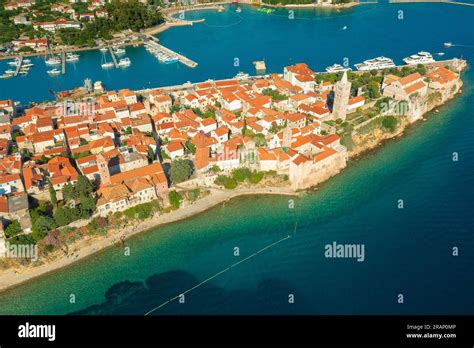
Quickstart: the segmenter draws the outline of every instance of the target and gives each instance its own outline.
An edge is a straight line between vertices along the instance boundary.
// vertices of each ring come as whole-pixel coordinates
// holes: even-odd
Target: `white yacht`
[[[102,64],[101,63],[101,67],[104,69],[114,68],[112,67],[114,67],[114,63],[112,62],[107,62]]]
[[[244,80],[249,78],[251,76],[248,73],[240,72],[234,76],[235,79]]]
[[[126,58],[120,59],[119,63],[118,61],[118,66],[122,68],[127,67],[129,67],[131,65],[131,61],[127,56]]]
[[[66,58],[65,58],[67,62],[74,62],[79,61],[79,55],[71,52],[67,52],[69,53],[66,53]]]
[[[103,47],[99,49],[101,52],[107,52],[108,50],[108,48],[107,47]]]
[[[351,71],[352,69],[348,67],[344,67],[338,64],[334,64],[334,65],[326,67],[326,72],[333,73],[341,72],[346,71]]]
[[[372,59],[366,60],[362,63],[355,64],[355,67],[360,71],[380,70],[381,69],[391,68],[395,67],[395,65],[392,59],[385,57],[381,56]]]
[[[452,47],[452,43],[450,42],[445,42],[444,45],[446,47]]]
[[[106,58],[106,55],[104,54],[103,53],[102,58],[101,66],[104,70],[105,69],[113,68],[114,67],[114,63],[112,62],[108,62]]]
[[[48,74],[51,75],[58,75],[62,72],[59,69],[55,68],[52,69],[47,71]]]
[[[54,66],[55,65],[59,65],[63,62],[60,61],[62,60],[57,57],[51,57],[44,62],[48,65]]]
[[[241,13],[241,11],[242,11],[240,7],[237,7],[236,11],[237,13]]]
[[[115,49],[114,47],[114,53],[117,55],[122,55],[126,53],[125,49],[120,47],[116,47]]]
[[[7,64],[11,66],[18,66],[18,65],[20,62],[20,58],[14,58],[16,59],[7,63]]]
[[[404,62],[410,65],[422,64],[431,63],[435,62],[435,61],[432,56],[429,52],[421,51],[416,54],[410,56],[403,59]]]

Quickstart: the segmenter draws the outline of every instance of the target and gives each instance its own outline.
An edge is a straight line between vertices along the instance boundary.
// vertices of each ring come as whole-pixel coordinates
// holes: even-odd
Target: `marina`
[[[108,50],[108,46],[102,45],[94,49],[87,48],[74,50],[76,54],[80,52],[80,60],[74,62],[74,69],[67,69],[67,74],[44,79],[46,72],[60,65],[45,66],[44,53],[39,57],[27,57],[37,66],[19,79],[15,79],[5,71],[17,69],[7,64],[14,59],[0,60],[1,78],[1,97],[8,98],[24,102],[51,99],[50,90],[57,91],[70,89],[82,84],[85,78],[91,77],[103,81],[109,90],[127,87],[138,89],[181,84],[187,81],[203,81],[209,78],[216,80],[236,75],[240,71],[255,73],[257,68],[251,63],[257,60],[265,60],[267,73],[279,71],[282,66],[305,59],[320,71],[337,63],[343,66],[341,59],[346,56],[350,58],[348,67],[356,70],[352,63],[358,63],[372,57],[383,56],[391,58],[396,65],[404,64],[403,59],[419,51],[431,52],[436,60],[438,56],[447,59],[467,54],[468,48],[461,45],[469,43],[468,31],[445,34],[445,25],[433,30],[434,38],[418,37],[405,46],[397,49],[387,46],[384,51],[376,50],[370,42],[361,41],[361,33],[368,31],[367,24],[349,25],[347,18],[337,16],[331,17],[331,27],[323,21],[300,20],[300,25],[305,26],[313,22],[314,28],[308,25],[308,34],[315,38],[317,44],[327,48],[326,54],[311,54],[304,45],[307,39],[298,36],[294,30],[294,25],[277,16],[267,25],[265,21],[269,17],[244,4],[239,4],[241,11],[240,16],[245,19],[245,25],[240,24],[228,30],[216,29],[215,25],[225,25],[235,23],[235,8],[228,8],[224,14],[211,10],[186,12],[186,19],[191,22],[206,17],[205,22],[188,26],[182,26],[169,29],[157,35],[158,44],[180,53],[199,63],[194,69],[182,69],[182,64],[165,64],[161,62],[142,45],[137,47],[119,42],[111,47],[125,47],[132,64],[128,68],[110,69],[115,66],[108,55],[103,59],[104,50]],[[330,31],[362,48],[347,53],[342,47],[327,39]],[[390,19],[389,12],[392,7],[388,5],[377,5],[381,12],[381,16],[365,14],[369,20],[380,25]],[[268,43],[264,38],[275,31],[283,41]],[[401,28],[400,34],[409,35],[416,28],[415,24]],[[361,14],[372,5],[354,7],[354,18]],[[302,19],[312,18],[312,11],[300,10]],[[248,37],[248,42],[244,45],[236,45],[237,37]],[[25,81],[36,86],[35,91],[22,88]],[[189,46],[186,40],[191,36],[201,38]],[[295,41],[295,46],[290,50],[285,42],[290,39]],[[232,65],[235,57],[239,57],[239,68]],[[452,42],[452,48],[445,48],[444,42]],[[110,62],[109,67],[101,68],[104,62]],[[452,11],[461,12],[462,8],[453,7]],[[274,51],[279,51],[280,55],[269,55]],[[378,33],[373,40],[382,39]],[[348,26],[348,30],[340,30],[343,26]],[[145,41],[156,40],[148,36]],[[53,57],[57,58],[58,52],[53,52]],[[219,40],[219,46],[215,45],[215,40]],[[320,32],[324,35],[313,36]],[[437,9],[429,12],[438,13]],[[72,52],[68,47],[65,52]],[[282,10],[276,8],[276,13]]]
[[[153,40],[148,40],[145,45],[149,52],[154,53],[160,62],[167,64],[178,62],[178,61],[187,66],[191,68],[195,68],[198,64],[198,63],[188,58],[169,49],[158,43]]]
[[[66,72],[66,55],[64,51],[63,51],[61,55],[61,73],[64,75]]]
[[[118,65],[118,64],[115,54],[115,53],[112,47],[109,47],[109,52],[111,56],[113,64],[115,67],[116,68],[120,67]],[[104,67],[104,66],[105,65],[101,66]],[[108,65],[107,66],[108,68]]]
[[[134,255],[123,262],[123,247],[96,248],[85,244],[84,253],[100,252],[65,268],[6,291],[0,299],[1,314],[123,314],[140,315],[171,297],[204,282],[204,286],[186,296],[186,305],[171,302],[156,314],[282,314],[347,314],[371,315],[385,313],[420,314],[469,314],[474,284],[472,280],[472,258],[465,253],[454,258],[450,248],[454,245],[469,249],[473,224],[471,203],[473,174],[472,118],[469,112],[473,99],[473,69],[467,69],[462,94],[433,111],[426,120],[405,131],[403,137],[385,141],[383,146],[356,160],[341,174],[297,198],[296,213],[288,210],[288,198],[279,196],[235,198],[187,220],[153,227],[149,232],[126,240]],[[3,71],[15,71],[32,63],[45,69],[34,69],[23,79],[3,79],[0,98],[38,102],[52,97],[50,91],[70,91],[89,77],[87,90],[93,94],[92,81],[103,81],[107,91],[157,89],[169,91],[171,85],[181,86],[184,93],[200,81],[210,82],[212,86],[226,86],[218,81],[238,79],[236,86],[244,86],[243,81],[262,78],[244,72],[281,73],[283,67],[307,61],[317,75],[321,72],[339,73],[350,68],[341,62],[349,56],[354,78],[363,75],[375,80],[368,72],[413,63],[431,51],[434,64],[445,67],[452,58],[464,56],[470,63],[474,57],[472,50],[456,45],[449,49],[443,43],[449,40],[461,44],[471,44],[468,17],[454,5],[448,8],[457,15],[451,17],[444,5],[420,9],[418,4],[408,5],[418,12],[415,21],[408,17],[403,25],[395,26],[394,8],[382,3],[376,11],[368,11],[372,5],[358,6],[347,15],[298,11],[308,17],[297,25],[285,16],[270,16],[242,4],[244,24],[230,27],[237,14],[226,5],[226,12],[208,11],[205,25],[176,28],[160,34],[159,40],[144,47],[127,48],[126,57],[107,53],[110,49],[87,52],[63,76],[58,65],[47,66],[41,57],[13,65],[0,61]],[[328,259],[324,253],[324,245],[333,241],[361,242],[368,249],[366,263]],[[236,245],[242,250],[241,260],[287,236],[290,230],[294,234],[286,242],[206,282],[208,278],[237,261],[232,253]],[[193,70],[174,63],[182,62],[176,52],[183,52],[199,62]],[[68,300],[72,290],[81,293],[74,307]],[[451,151],[462,151],[462,161],[452,162]],[[408,209],[397,210],[397,198],[403,198]],[[435,62],[433,58],[445,50],[447,60]],[[288,306],[288,293],[296,294],[297,302]],[[406,304],[396,303],[399,292],[406,296]],[[402,44],[394,44],[399,37],[411,38]],[[432,27],[433,18],[445,18]],[[155,218],[162,224],[163,216],[157,214]],[[103,66],[127,68],[107,70]],[[56,78],[45,78],[45,70]],[[347,23],[351,30],[340,30]],[[276,15],[286,10],[276,9]]]

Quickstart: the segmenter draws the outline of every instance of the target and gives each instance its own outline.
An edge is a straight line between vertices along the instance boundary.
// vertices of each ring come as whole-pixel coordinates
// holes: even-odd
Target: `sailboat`
[[[106,58],[105,57],[105,53],[102,58],[103,62],[101,65],[102,68],[105,69],[113,68],[114,67],[114,63],[112,62],[107,62]]]

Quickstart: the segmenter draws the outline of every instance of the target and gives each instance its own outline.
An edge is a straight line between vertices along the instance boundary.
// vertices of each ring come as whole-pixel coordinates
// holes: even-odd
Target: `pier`
[[[112,47],[109,46],[109,51],[112,58],[113,63],[114,63],[115,68],[118,68],[119,67],[118,64],[115,54],[112,48]]]
[[[63,75],[65,74],[66,70],[66,63],[65,54],[64,50],[61,54],[61,59],[62,69],[61,71]]]
[[[152,46],[159,50],[164,52],[170,55],[176,55],[181,63],[191,68],[195,68],[198,64],[198,63],[188,58],[169,49],[157,43],[156,41],[152,40],[148,40],[147,43]]]
[[[18,76],[20,70],[23,63],[23,56],[19,56],[19,61],[17,66],[16,67],[14,75],[15,77]]]

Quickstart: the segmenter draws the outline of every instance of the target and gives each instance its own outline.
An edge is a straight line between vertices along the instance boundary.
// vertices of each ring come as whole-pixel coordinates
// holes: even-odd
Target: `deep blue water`
[[[403,63],[400,59],[424,49],[433,53],[446,52],[444,58],[472,54],[473,44],[472,7],[443,4],[385,4],[363,5],[339,12],[328,10],[298,10],[294,12],[294,19],[289,19],[288,10],[278,10],[270,15],[259,12],[250,6],[242,6],[242,14],[236,14],[234,6],[229,6],[227,11],[220,13],[213,10],[184,13],[186,19],[206,18],[205,22],[188,27],[173,28],[158,35],[164,45],[181,53],[198,62],[198,67],[193,69],[179,63],[170,65],[161,64],[142,47],[127,47],[127,55],[132,61],[132,65],[126,69],[103,70],[100,65],[102,54],[98,51],[82,52],[80,61],[74,64],[68,64],[66,74],[53,77],[48,76],[43,58],[33,58],[35,65],[28,76],[0,80],[0,99],[8,98],[24,102],[51,99],[50,89],[56,91],[73,88],[82,85],[85,78],[103,81],[108,89],[130,88],[134,89],[179,84],[187,81],[196,82],[220,78],[230,78],[240,71],[254,73],[253,61],[265,59],[268,72],[281,72],[284,66],[298,62],[306,62],[317,71],[323,71],[326,66],[341,62],[347,57],[351,65],[373,57],[382,55],[390,57],[398,63]],[[455,46],[449,49],[442,47],[447,40],[457,45],[472,45],[468,47]],[[0,72],[9,68],[5,61],[0,61]],[[403,11],[403,19],[398,19],[399,11]],[[234,66],[236,58],[240,66]],[[346,25],[348,30],[341,30]]]
[[[316,191],[296,200],[294,209],[289,209],[288,197],[249,197],[235,200],[189,220],[161,227],[129,239],[131,255],[125,257],[121,249],[111,248],[65,269],[12,289],[0,295],[0,314],[113,313],[143,314],[239,261],[277,241],[282,241],[232,268],[187,294],[184,305],[174,301],[157,310],[154,314],[237,314],[283,313],[328,314],[474,314],[474,217],[472,205],[474,190],[474,121],[472,112],[474,73],[470,68],[463,76],[463,94],[408,130],[403,137],[388,142],[381,148],[350,164],[342,173],[319,187]],[[431,5],[365,5],[345,13],[307,15],[295,28],[282,19],[270,20],[269,16],[244,9],[240,26],[218,29],[206,25],[170,30],[161,36],[165,44],[188,55],[201,64],[196,70],[175,66],[162,68],[173,70],[164,84],[176,83],[175,79],[195,81],[228,76],[239,70],[250,71],[252,60],[265,57],[269,68],[277,70],[292,61],[306,61],[317,70],[347,55],[355,61],[382,54],[397,59],[422,49],[433,52],[446,51],[446,56],[463,56],[470,61],[474,58],[472,47],[442,48],[443,41],[466,45],[474,45],[471,23],[472,8],[441,4]],[[324,258],[324,246],[331,242],[365,244],[365,261]],[[225,25],[234,17],[229,11],[221,15],[213,12],[206,16],[208,25]],[[405,23],[396,22],[396,10],[405,10]],[[243,67],[233,68],[231,58],[239,54]],[[459,152],[459,162],[452,162],[452,152]],[[295,304],[288,304],[288,294],[295,294]],[[397,304],[397,294],[404,294],[404,304]],[[459,257],[452,256],[453,246],[459,247]],[[398,199],[404,199],[404,209],[397,209]],[[69,304],[70,294],[76,295],[76,304]],[[240,247],[240,256],[233,256],[234,247]],[[349,26],[347,31],[337,31],[344,25]],[[204,14],[195,12],[192,16],[199,18]],[[374,40],[367,42],[367,34]]]

